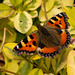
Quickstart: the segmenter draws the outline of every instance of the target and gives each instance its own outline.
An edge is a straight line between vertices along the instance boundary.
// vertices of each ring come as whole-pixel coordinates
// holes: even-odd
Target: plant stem
[[[4,28],[4,33],[3,40],[0,50],[0,54],[1,52],[1,51],[4,45],[6,36],[6,28]]]
[[[1,52],[1,51],[4,45],[6,37],[6,29],[13,37],[13,34],[6,28],[4,28],[4,34],[2,44],[0,50],[0,54]]]
[[[46,71],[40,67],[30,61],[25,57],[22,55],[21,55],[24,59],[36,67],[40,69],[42,69],[43,72],[48,73],[50,73]]]
[[[43,0],[43,3],[45,15],[46,21],[48,20],[46,9],[46,7],[45,0]]]

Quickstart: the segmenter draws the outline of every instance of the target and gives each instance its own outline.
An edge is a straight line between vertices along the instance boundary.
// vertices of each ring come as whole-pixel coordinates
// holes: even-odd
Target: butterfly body
[[[60,37],[61,37],[56,29],[58,29],[51,26],[46,27],[48,26],[43,26],[39,25],[38,30],[37,34],[38,33],[39,40],[38,38],[39,42],[40,42],[44,44],[47,48],[50,47],[55,46],[59,46],[60,44]],[[59,28],[58,30],[60,30]]]
[[[50,57],[48,56],[54,57],[54,55],[58,54],[63,48],[68,46],[71,42],[70,37],[70,35],[67,29],[69,25],[68,20],[67,22],[68,18],[66,14],[66,13],[63,12],[63,13],[58,14],[50,19],[46,22],[45,22],[43,26],[42,26],[39,24],[37,24],[37,26],[38,30],[33,32],[25,38],[19,43],[14,47],[14,51],[18,54],[25,53],[31,55],[35,54],[36,52],[43,57]]]

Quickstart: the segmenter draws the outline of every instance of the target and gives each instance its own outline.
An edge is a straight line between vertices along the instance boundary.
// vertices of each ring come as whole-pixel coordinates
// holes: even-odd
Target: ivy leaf
[[[32,0],[32,2],[31,3],[27,5],[27,10],[34,10],[38,8],[41,4],[42,1],[40,0]]]
[[[68,75],[75,75],[75,51],[73,50],[71,50],[68,55],[67,62],[67,71]]]
[[[18,43],[6,43],[3,47],[3,51],[6,56],[10,59],[24,59],[20,56],[16,56],[18,55],[12,51],[13,49],[17,44]]]
[[[41,69],[36,68],[34,69],[31,71],[30,71],[29,75],[43,75],[43,73]]]
[[[11,9],[8,5],[4,4],[0,4],[0,18],[3,18],[7,16],[11,13]]]
[[[22,3],[22,0],[10,0],[11,3],[14,7]]]
[[[24,34],[25,33],[31,28],[32,24],[32,20],[31,15],[24,11],[19,13],[15,16],[14,21],[14,25],[16,29],[20,32]]]
[[[54,0],[45,0],[45,5],[46,3],[45,7],[46,5],[46,12],[47,12],[52,8],[54,4]],[[42,0],[42,6],[41,6],[43,11],[44,11],[44,7],[43,2]]]
[[[32,70],[33,66],[33,65],[26,61],[22,61],[20,64],[19,68],[19,72],[17,72],[21,74],[19,75],[28,75],[28,73]]]

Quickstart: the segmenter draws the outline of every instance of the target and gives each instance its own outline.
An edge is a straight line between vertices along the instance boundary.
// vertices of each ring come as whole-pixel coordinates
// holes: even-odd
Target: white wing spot
[[[42,49],[39,47],[37,48],[37,52]]]
[[[19,45],[16,45],[17,49],[19,49]]]
[[[62,14],[58,14],[61,16],[62,16]]]

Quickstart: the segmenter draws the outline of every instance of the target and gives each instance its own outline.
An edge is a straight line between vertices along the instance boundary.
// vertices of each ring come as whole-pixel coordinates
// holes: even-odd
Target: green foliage
[[[38,54],[32,55],[27,55],[23,54],[24,57],[25,55],[27,59],[31,62],[37,65],[38,67],[35,66],[25,60],[22,56],[18,56],[17,54],[12,51],[15,45],[27,35],[28,35],[32,32],[36,30],[37,30],[36,23],[44,23],[46,20],[45,13],[44,9],[43,0],[4,0],[3,3],[0,4],[0,47],[2,44],[2,42],[4,34],[4,28],[7,28],[6,32],[6,36],[5,43],[2,50],[2,55],[3,53],[5,65],[1,67],[4,69],[12,72],[17,73],[21,75],[59,75],[57,74],[64,75],[75,75],[75,51],[73,51],[73,48],[75,48],[75,41],[73,44],[69,45],[69,47],[62,50],[62,52],[53,59],[51,57],[47,58],[41,58]],[[66,12],[66,13],[69,18],[70,28],[67,30],[70,32],[72,39],[75,39],[75,7],[73,5],[74,0],[45,0],[46,7],[46,11],[48,19],[57,14],[61,12]],[[5,72],[1,72],[0,70],[0,75],[12,75],[11,73]],[[13,34],[12,36],[10,33],[10,31]]]

